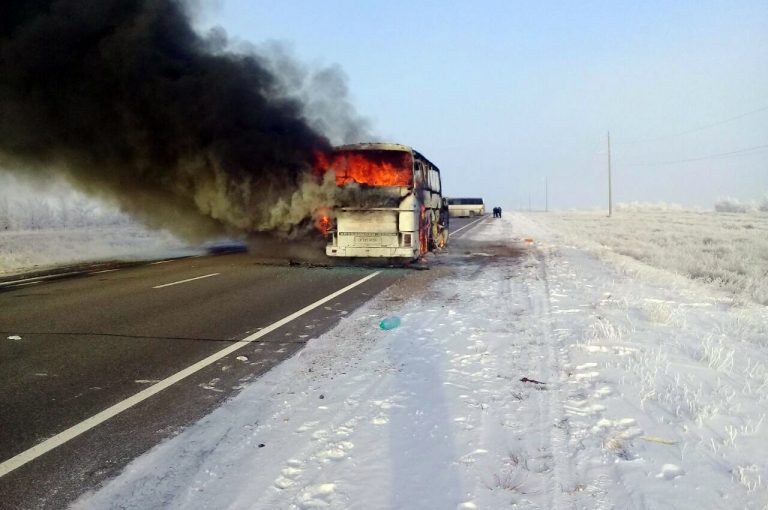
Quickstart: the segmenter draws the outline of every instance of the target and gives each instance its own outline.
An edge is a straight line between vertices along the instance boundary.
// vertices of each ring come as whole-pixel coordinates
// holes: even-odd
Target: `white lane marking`
[[[35,281],[39,281],[41,282],[45,280],[57,278],[62,278],[67,276],[83,274],[83,272],[73,272],[54,274],[45,276],[26,278],[12,281],[0,282],[0,287],[6,286]]]
[[[484,216],[474,221],[452,232],[449,231],[449,236],[451,235],[455,235],[462,230],[471,226],[487,218]]]
[[[37,280],[38,281],[34,281],[23,283],[21,283],[14,286],[16,287],[27,286],[42,283],[41,281]]]
[[[76,271],[74,272],[68,272],[28,278],[4,282],[0,282],[0,287],[9,286],[13,285],[18,286],[22,284],[26,284],[41,283],[46,280],[86,274],[86,271]],[[89,273],[91,274],[98,274],[119,270],[117,269],[108,269],[107,270],[95,271]]]
[[[172,261],[174,259],[166,259],[168,260],[163,260],[152,262],[151,261],[150,265],[155,265],[167,263]]]
[[[158,285],[151,288],[156,289],[167,287],[184,283],[192,281],[206,278],[215,276],[221,273],[212,273],[205,275],[201,276],[178,281],[160,285]]]
[[[382,271],[377,271],[295,312],[249,336],[219,351],[118,403],[5,461],[0,464],[0,478],[16,469],[91,429],[195,373],[303,315],[377,276]]]

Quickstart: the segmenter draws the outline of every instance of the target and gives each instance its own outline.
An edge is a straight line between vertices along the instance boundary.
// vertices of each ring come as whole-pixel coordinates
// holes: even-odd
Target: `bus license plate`
[[[373,246],[381,246],[382,237],[374,235],[355,235],[354,240],[355,244]]]

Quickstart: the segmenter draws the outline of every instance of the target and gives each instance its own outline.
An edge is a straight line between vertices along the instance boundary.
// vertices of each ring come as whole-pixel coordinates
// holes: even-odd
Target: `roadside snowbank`
[[[64,229],[48,229],[17,231],[0,231],[0,275],[13,274],[76,263],[110,260],[144,260],[192,253],[185,244],[167,233],[154,231],[135,225],[114,225],[106,227],[91,227]]]
[[[426,271],[390,289],[350,315],[337,328],[311,341],[299,354],[263,376],[209,416],[131,463],[119,477],[75,503],[74,508],[273,508],[422,509],[563,508],[764,508],[768,501],[768,423],[768,318],[763,307],[732,308],[705,288],[677,288],[620,274],[584,251],[557,246],[542,227],[516,214],[512,219],[488,220],[468,232],[469,243],[443,258],[435,271],[441,276],[421,291],[420,286],[431,278]],[[379,330],[377,322],[387,315],[401,316],[401,327],[390,331]],[[521,252],[519,238],[533,237],[537,243]]]

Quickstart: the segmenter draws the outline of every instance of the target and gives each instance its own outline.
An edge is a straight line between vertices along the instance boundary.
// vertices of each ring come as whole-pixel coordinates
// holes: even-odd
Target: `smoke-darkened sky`
[[[452,195],[485,196],[488,203],[527,207],[530,194],[534,208],[543,207],[545,175],[549,181],[551,206],[560,208],[602,206],[606,201],[606,131],[612,131],[615,201],[664,201],[710,208],[718,197],[731,196],[745,200],[758,199],[768,191],[768,5],[765,1],[530,2],[498,0],[478,2],[400,1],[388,2],[221,0],[214,9],[203,10],[197,25],[203,29],[219,24],[231,37],[258,42],[269,38],[290,42],[297,57],[312,62],[339,63],[346,72],[354,105],[372,121],[373,130],[381,138],[415,146],[443,169],[446,188]]]
[[[232,51],[222,30],[199,34],[193,29],[187,3],[174,0],[37,0],[8,0],[0,9],[0,168],[41,180],[65,180],[80,190],[103,199],[155,227],[163,227],[190,238],[269,231],[291,236],[313,231],[312,218],[319,205],[331,205],[335,186],[311,175],[316,154],[329,150],[333,138],[347,139],[363,126],[346,100],[344,78],[334,66],[308,70],[288,57],[278,45]]]

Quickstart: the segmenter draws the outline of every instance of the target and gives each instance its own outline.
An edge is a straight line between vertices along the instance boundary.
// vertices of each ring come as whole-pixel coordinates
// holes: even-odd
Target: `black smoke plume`
[[[194,239],[222,233],[279,232],[288,235],[311,223],[312,210],[330,199],[333,180],[317,180],[310,172],[314,152],[331,149],[315,108],[337,111],[328,118],[342,123],[353,117],[343,96],[335,104],[325,105],[323,100],[308,100],[293,76],[293,92],[275,69],[287,60],[228,50],[226,37],[219,30],[204,38],[192,29],[186,6],[174,0],[5,0],[0,8],[0,167],[37,176],[61,174],[78,188],[111,202],[154,227],[162,227]],[[309,78],[330,84],[334,93],[347,91],[332,68]],[[348,134],[355,127],[333,127]],[[298,66],[287,66],[295,74]]]

